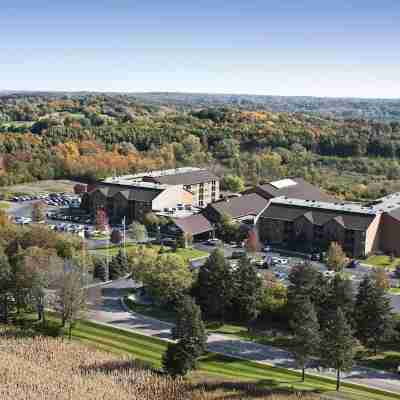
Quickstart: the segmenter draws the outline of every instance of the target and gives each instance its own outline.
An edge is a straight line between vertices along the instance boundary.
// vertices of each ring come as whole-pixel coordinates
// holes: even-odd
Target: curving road
[[[119,280],[99,287],[90,289],[93,302],[90,313],[90,319],[97,322],[108,324],[115,327],[131,330],[149,336],[153,336],[169,341],[172,324],[127,311],[121,303],[121,299],[134,284],[131,280]],[[234,338],[228,335],[216,334],[210,334],[208,338],[208,349],[214,352],[280,367],[295,369],[295,363],[290,353],[282,349]],[[396,374],[383,371],[372,370],[367,368],[357,366],[349,373],[344,375],[343,381],[361,384],[393,392],[400,393],[400,377]],[[334,371],[322,370],[316,365],[307,372],[322,376],[335,377]]]

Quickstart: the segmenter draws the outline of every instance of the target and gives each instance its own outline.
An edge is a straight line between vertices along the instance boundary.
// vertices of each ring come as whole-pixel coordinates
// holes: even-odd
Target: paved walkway
[[[139,314],[126,311],[121,302],[121,298],[128,289],[133,287],[132,281],[120,280],[102,287],[102,303],[92,307],[90,318],[95,321],[109,324],[113,326],[131,330],[148,336],[152,336],[167,340],[170,339],[170,333],[172,324],[144,316]],[[278,348],[234,338],[228,335],[218,334],[210,334],[208,338],[208,347],[210,351],[280,367],[295,369],[294,360],[290,353]],[[393,392],[400,393],[400,377],[395,374],[383,371],[378,371],[356,366],[349,374],[345,374],[343,381],[361,384]],[[319,369],[317,365],[307,371],[322,376],[335,377],[335,371]]]

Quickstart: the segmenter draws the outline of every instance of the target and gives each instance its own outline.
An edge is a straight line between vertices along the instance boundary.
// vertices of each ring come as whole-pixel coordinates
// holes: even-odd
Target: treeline
[[[1,164],[0,185],[4,186],[33,180],[51,178],[81,178],[90,182],[111,174],[131,173],[156,168],[168,168],[189,165],[209,166],[220,176],[229,174],[242,179],[244,184],[251,185],[289,175],[299,175],[347,198],[367,198],[385,193],[391,185],[386,181],[395,181],[400,178],[400,121],[380,122],[357,119],[342,120],[310,114],[269,112],[246,110],[242,107],[220,107],[182,110],[160,105],[145,105],[133,96],[112,95],[40,96],[23,94],[0,97],[0,142]],[[344,173],[366,175],[365,182],[357,180],[357,189],[340,187],[323,177],[327,169],[340,175]],[[378,189],[369,186],[377,181],[381,182]]]

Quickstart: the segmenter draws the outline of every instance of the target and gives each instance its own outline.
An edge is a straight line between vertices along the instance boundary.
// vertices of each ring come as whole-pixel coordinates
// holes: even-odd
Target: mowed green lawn
[[[365,260],[365,263],[375,267],[380,267],[384,268],[393,269],[398,265],[400,264],[400,258],[398,257],[394,257],[391,261],[391,257],[386,255],[372,255]]]
[[[208,256],[208,253],[192,248],[188,248],[184,249],[179,247],[176,252],[170,251],[171,254],[175,254],[181,257],[187,261],[194,259]],[[120,246],[111,245],[108,249],[106,248],[99,248],[95,250],[91,250],[90,252],[95,255],[104,256],[115,256],[121,248]],[[139,246],[135,244],[126,244],[126,250],[128,251],[134,249]],[[162,246],[159,245],[151,245],[151,248],[159,252]],[[164,246],[164,250],[169,248]],[[167,254],[167,251],[163,254]]]
[[[213,353],[207,353],[199,362],[200,372],[226,378],[235,381],[254,381],[262,384],[266,387],[281,388],[292,388],[299,391],[308,391],[333,392],[335,388],[335,382],[328,379],[308,376],[305,383],[301,382],[299,373],[256,363],[224,356]],[[136,358],[149,362],[156,367],[160,367],[162,355],[166,349],[167,343],[157,338],[150,337],[86,321],[78,324],[72,332],[74,338],[107,351],[122,354],[129,354]],[[342,393],[349,399],[366,399],[373,400],[400,399],[400,395],[393,394],[349,384],[343,384]]]

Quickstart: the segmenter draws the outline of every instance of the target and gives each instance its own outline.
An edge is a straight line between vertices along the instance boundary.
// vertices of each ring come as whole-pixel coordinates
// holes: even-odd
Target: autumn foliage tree
[[[339,243],[335,242],[332,242],[328,250],[327,259],[327,265],[329,269],[334,271],[336,272],[340,272],[344,267],[346,263],[347,257]]]
[[[44,221],[45,218],[44,205],[41,201],[37,201],[39,202],[35,202],[32,206],[32,221],[35,222],[40,222]]]
[[[104,209],[101,208],[96,211],[96,218],[95,222],[96,230],[100,231],[104,231],[107,229],[108,225],[108,217],[105,209]]]
[[[254,229],[249,231],[247,240],[246,241],[246,248],[248,252],[254,252],[252,253],[259,251],[261,246],[260,247],[260,242],[259,242],[257,233]]]

